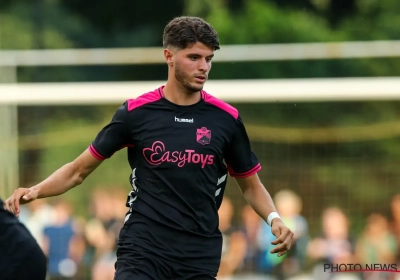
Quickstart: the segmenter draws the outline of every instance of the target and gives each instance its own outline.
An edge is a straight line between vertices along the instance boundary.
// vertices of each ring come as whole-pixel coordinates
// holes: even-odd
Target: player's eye
[[[193,61],[197,60],[198,58],[198,56],[190,56],[189,58]]]

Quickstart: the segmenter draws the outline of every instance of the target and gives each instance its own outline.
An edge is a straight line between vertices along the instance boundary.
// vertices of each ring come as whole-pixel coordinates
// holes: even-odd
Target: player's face
[[[177,51],[174,56],[174,72],[176,80],[184,86],[188,92],[194,93],[202,90],[211,69],[211,60],[214,55],[214,51],[209,47],[202,43],[198,42],[185,49]]]

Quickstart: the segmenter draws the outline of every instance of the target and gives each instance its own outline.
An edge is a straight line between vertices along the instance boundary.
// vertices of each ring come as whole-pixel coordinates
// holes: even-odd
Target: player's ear
[[[174,54],[173,50],[169,49],[164,49],[164,57],[166,61],[166,62],[169,66],[173,66],[173,58]]]

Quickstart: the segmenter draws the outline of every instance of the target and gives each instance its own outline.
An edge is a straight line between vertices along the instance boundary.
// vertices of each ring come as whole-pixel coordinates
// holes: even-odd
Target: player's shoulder
[[[159,88],[155,89],[155,90],[144,93],[133,99],[128,99],[124,104],[124,106],[128,112],[134,110],[147,104],[149,104],[157,101],[161,99],[162,95]]]
[[[224,101],[204,91],[202,91],[203,98],[205,102],[213,106],[217,109],[223,111],[227,113],[236,120],[239,118],[239,113],[238,109]]]

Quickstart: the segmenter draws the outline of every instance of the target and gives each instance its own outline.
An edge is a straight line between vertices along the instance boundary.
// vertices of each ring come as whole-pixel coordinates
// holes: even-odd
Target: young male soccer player
[[[59,195],[78,185],[107,158],[123,147],[128,147],[128,158],[132,171],[130,178],[132,188],[127,201],[129,208],[119,239],[115,279],[158,279],[215,279],[220,265],[222,238],[218,226],[218,209],[221,203],[228,173],[235,178],[248,202],[259,215],[272,226],[272,231],[277,238],[273,243],[277,246],[270,252],[283,255],[290,249],[293,234],[280,219],[270,196],[260,181],[257,173],[261,168],[259,161],[252,151],[241,117],[236,109],[202,90],[209,73],[214,52],[220,48],[217,34],[210,24],[197,17],[178,17],[168,23],[164,31],[164,55],[168,68],[168,79],[166,84],[133,100],[128,100],[117,110],[110,123],[102,129],[87,150],[75,160],[62,167],[41,183],[28,189],[18,188],[6,202],[7,208],[19,215],[19,203],[26,203],[34,199]]]
[[[25,226],[12,214],[4,209],[2,200],[0,197],[0,279],[7,280],[43,280],[46,278],[47,260],[45,255],[34,238]]]

